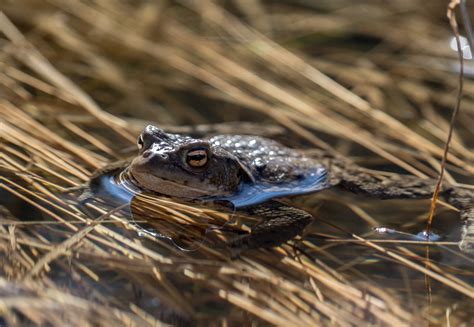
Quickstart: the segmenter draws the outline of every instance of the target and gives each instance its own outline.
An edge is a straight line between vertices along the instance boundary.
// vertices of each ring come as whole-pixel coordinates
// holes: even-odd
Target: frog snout
[[[155,149],[151,148],[142,152],[141,156],[143,157],[141,158],[152,160],[158,162],[162,162],[167,160],[168,158],[168,154],[164,153],[159,153],[153,150]]]

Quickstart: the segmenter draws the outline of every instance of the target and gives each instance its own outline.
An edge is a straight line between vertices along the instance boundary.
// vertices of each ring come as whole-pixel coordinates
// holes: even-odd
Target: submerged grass
[[[310,149],[316,147],[346,155],[365,167],[407,172],[422,177],[436,177],[457,84],[457,54],[449,49],[450,27],[444,19],[445,1],[392,1],[382,7],[369,2],[353,7],[350,1],[326,2],[289,2],[233,1],[225,4],[209,1],[50,1],[17,0],[0,4],[0,143],[0,194],[5,205],[1,207],[0,248],[2,261],[0,285],[0,315],[8,324],[157,325],[164,323],[231,325],[237,324],[320,325],[366,325],[409,326],[426,321],[438,325],[473,321],[472,259],[459,252],[455,244],[432,244],[448,251],[456,267],[435,258],[427,266],[422,247],[401,242],[375,242],[367,230],[384,222],[362,203],[330,194],[318,198],[348,209],[336,215],[342,222],[349,212],[367,227],[364,231],[339,226],[335,216],[324,217],[334,225],[321,230],[316,223],[303,238],[270,250],[251,251],[232,261],[224,246],[230,230],[248,230],[252,217],[239,217],[204,206],[178,203],[165,198],[142,200],[135,208],[135,221],[128,220],[124,212],[95,201],[86,208],[100,218],[90,219],[77,204],[77,193],[64,192],[85,182],[95,169],[133,153],[135,138],[142,126],[151,121],[179,131],[181,125],[243,120],[282,125],[284,132],[270,126],[261,133],[276,130],[275,137],[291,145]],[[464,87],[464,104],[447,159],[445,180],[472,188],[474,167],[473,118],[474,82],[467,78]],[[167,236],[182,237],[187,252],[166,239],[144,233],[136,224],[150,217]],[[433,279],[431,304],[425,300],[424,274]],[[312,209],[314,198],[304,198],[301,204]],[[240,126],[224,125],[231,132],[240,132]],[[410,212],[409,226],[420,220]],[[205,228],[209,223],[219,227],[211,231]],[[421,216],[426,217],[427,203]]]

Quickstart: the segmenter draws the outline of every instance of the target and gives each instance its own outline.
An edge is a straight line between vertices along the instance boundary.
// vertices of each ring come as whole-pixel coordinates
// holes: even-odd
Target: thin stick
[[[463,54],[461,48],[459,32],[454,10],[459,3],[460,0],[452,0],[448,6],[447,15],[452,30],[455,36],[460,64],[459,83],[456,105],[452,115],[448,134],[441,163],[440,173],[431,201],[430,209],[427,222],[427,234],[428,236],[431,229],[431,226],[436,207],[437,202],[444,174],[446,162],[455,122],[460,108],[463,92],[464,63],[463,58]]]

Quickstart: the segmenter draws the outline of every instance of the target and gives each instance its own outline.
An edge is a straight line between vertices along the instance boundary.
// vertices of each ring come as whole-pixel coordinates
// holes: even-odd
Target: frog
[[[313,222],[313,215],[304,210],[287,204],[282,199],[291,196],[314,193],[333,188],[380,199],[424,199],[432,197],[436,180],[420,178],[410,175],[392,173],[388,175],[374,173],[355,164],[349,159],[337,154],[323,150],[304,151],[288,147],[272,139],[260,136],[232,134],[212,135],[200,138],[182,134],[169,133],[153,125],[147,125],[137,139],[138,152],[134,157],[108,165],[93,174],[88,184],[88,194],[103,195],[111,178],[120,183],[127,183],[139,192],[158,194],[190,201],[198,199],[205,201],[227,203],[240,213],[260,218],[260,222],[251,227],[251,231],[230,240],[227,244],[235,254],[252,249],[276,247],[304,233],[305,228]],[[465,252],[474,253],[474,193],[470,190],[444,184],[440,193],[450,204],[459,209],[461,218],[466,222],[460,248]]]

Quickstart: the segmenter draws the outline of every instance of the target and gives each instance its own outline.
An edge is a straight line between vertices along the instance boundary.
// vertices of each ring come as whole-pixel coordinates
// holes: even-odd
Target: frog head
[[[148,190],[171,196],[194,198],[206,196],[224,196],[233,194],[237,192],[243,178],[250,178],[248,171],[234,155],[219,147],[211,145],[208,141],[175,134],[170,134],[152,125],[148,125],[142,132],[138,138],[137,143],[139,150],[138,154],[130,164],[128,171],[134,181],[141,187]]]

